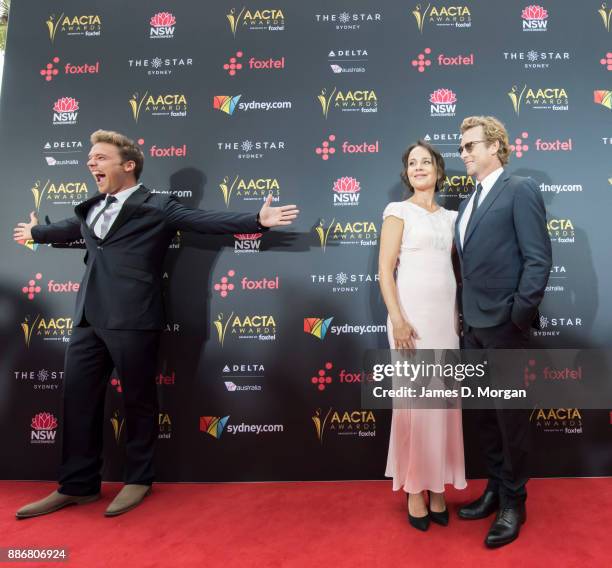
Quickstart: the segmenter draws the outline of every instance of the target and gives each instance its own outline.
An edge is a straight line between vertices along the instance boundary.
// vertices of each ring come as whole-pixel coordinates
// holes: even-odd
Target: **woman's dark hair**
[[[443,158],[439,152],[433,146],[426,142],[419,139],[417,142],[408,147],[402,156],[403,169],[400,175],[402,181],[410,192],[414,192],[414,190],[410,183],[407,173],[408,162],[410,154],[416,147],[420,146],[427,150],[433,159],[437,174],[436,191],[440,191],[442,189],[446,177],[445,172],[445,163]]]

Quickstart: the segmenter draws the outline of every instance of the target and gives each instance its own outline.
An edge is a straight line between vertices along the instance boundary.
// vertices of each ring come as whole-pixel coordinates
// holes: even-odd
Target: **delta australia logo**
[[[557,87],[551,88],[531,88],[524,84],[521,89],[515,84],[507,94],[511,101],[515,112],[518,117],[522,108],[526,107],[538,110],[567,111],[569,108],[569,99],[566,89]]]
[[[323,218],[321,219],[318,226],[314,229],[317,235],[323,252],[325,252],[327,247],[331,244],[351,245],[362,246],[376,246],[378,242],[378,234],[376,226],[374,222],[365,220],[361,221],[346,222],[336,221],[334,217],[328,225]]]
[[[243,340],[274,341],[276,338],[277,325],[273,316],[269,315],[252,314],[243,316],[238,315],[233,312],[228,316],[222,313],[218,314],[213,323],[217,332],[219,342],[222,348],[225,342],[228,338],[235,338]]]
[[[378,99],[375,91],[371,90],[352,90],[342,91],[335,87],[328,93],[326,89],[322,89],[317,98],[321,106],[322,112],[325,118],[327,118],[330,110],[339,110],[343,112],[351,112],[374,113],[378,112]]]
[[[536,31],[540,32],[547,31],[548,13],[546,9],[538,5],[529,5],[523,9],[521,14],[522,22],[522,29],[529,32]]]
[[[365,66],[368,60],[368,51],[365,49],[341,49],[337,50],[331,50],[328,55],[328,61],[332,70],[335,74],[346,73],[362,73],[366,71],[366,67]]]
[[[43,153],[46,161],[49,166],[79,165],[79,161],[78,158],[67,158],[65,154],[77,154],[83,152],[83,145],[81,141],[75,140],[72,141],[48,140],[43,144]]]
[[[272,201],[280,201],[280,185],[277,178],[250,178],[237,175],[235,176],[225,176],[219,186],[225,204],[228,209],[233,198],[240,199],[244,201],[261,201],[266,199],[269,194],[273,195]]]
[[[187,116],[187,99],[185,95],[181,93],[150,94],[148,91],[142,96],[135,92],[130,99],[129,103],[135,123],[139,120],[143,114],[148,114],[152,116],[159,117],[181,118]]]
[[[102,25],[100,16],[91,14],[79,15],[68,15],[62,12],[59,16],[53,14],[45,21],[50,41],[54,42],[58,33],[67,36],[76,36],[91,37],[100,36]]]
[[[79,101],[71,97],[63,97],[56,100],[53,106],[53,126],[62,125],[74,125],[77,123],[79,107]]]
[[[237,33],[241,31],[285,31],[285,18],[282,10],[269,8],[253,10],[244,7],[239,11],[233,7],[226,16],[231,32],[235,38]]]
[[[52,413],[44,412],[40,412],[33,417],[31,421],[31,429],[30,442],[33,444],[54,444],[56,436],[58,424],[57,418]]]
[[[150,22],[150,26],[149,39],[173,39],[175,30],[176,19],[172,13],[168,12],[158,12],[151,17]]]
[[[36,211],[40,211],[42,203],[56,205],[65,205],[76,206],[88,198],[88,187],[86,182],[74,181],[76,182],[52,182],[48,178],[44,184],[41,180],[37,180],[31,188],[33,198]]]
[[[43,317],[39,314],[35,316],[27,315],[24,320],[20,325],[22,330],[25,345],[28,349],[33,338],[39,338],[46,341],[57,341],[68,342],[72,332],[73,322],[72,318],[68,317],[47,318]]]
[[[444,5],[440,6],[436,6],[428,3],[426,8],[424,3],[418,3],[412,11],[412,12],[419,30],[422,34],[425,27],[434,26],[445,28],[468,28],[472,26],[472,21],[470,9],[466,6],[461,5],[449,6]]]
[[[451,89],[441,88],[431,93],[429,97],[430,107],[430,113],[432,117],[454,117],[456,113],[456,108],[457,96]]]
[[[376,437],[376,419],[372,410],[337,410],[331,407],[326,412],[320,408],[316,410],[312,418],[317,438],[322,445],[330,435],[345,436],[372,437]]]

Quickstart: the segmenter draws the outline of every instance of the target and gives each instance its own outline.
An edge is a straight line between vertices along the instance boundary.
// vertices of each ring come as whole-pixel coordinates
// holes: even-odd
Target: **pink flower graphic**
[[[360,184],[355,178],[351,177],[342,177],[334,182],[333,191],[340,193],[354,193],[360,191]]]
[[[154,27],[166,27],[174,25],[176,22],[176,20],[172,13],[166,12],[161,12],[156,14],[152,17],[150,21],[150,25]]]
[[[36,430],[53,430],[57,428],[58,424],[57,420],[52,413],[42,412],[33,417],[31,423],[31,427]]]
[[[434,104],[449,104],[457,102],[457,97],[453,91],[449,89],[438,89],[430,95],[430,102]]]
[[[77,100],[71,97],[62,97],[55,102],[53,109],[56,112],[70,112],[75,111],[79,109],[79,104]]]
[[[242,240],[252,240],[260,238],[262,235],[262,233],[255,233],[253,234],[236,234],[234,235],[237,239]]]
[[[542,7],[538,5],[529,5],[523,9],[522,14],[522,19],[529,20],[543,20],[548,18],[548,14],[547,10]]]

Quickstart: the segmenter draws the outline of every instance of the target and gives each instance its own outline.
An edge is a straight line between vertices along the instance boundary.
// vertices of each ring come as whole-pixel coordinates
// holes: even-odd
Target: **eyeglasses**
[[[475,140],[477,141],[472,141],[458,147],[458,150],[459,154],[462,154],[464,149],[469,153],[471,153],[475,144],[486,142],[486,140]]]

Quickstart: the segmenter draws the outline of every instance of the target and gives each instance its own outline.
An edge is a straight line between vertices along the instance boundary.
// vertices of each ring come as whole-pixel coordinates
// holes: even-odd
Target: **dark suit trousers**
[[[488,488],[499,493],[502,502],[520,502],[526,499],[526,484],[528,480],[528,457],[530,446],[529,416],[526,410],[488,409],[474,411],[480,435],[481,448],[485,458],[489,477]],[[528,347],[529,333],[523,331],[509,321],[498,326],[487,328],[474,328],[467,325],[464,336],[464,349],[518,349]]]
[[[112,371],[115,367],[122,385],[125,413],[126,457],[124,478],[126,483],[152,484],[154,476],[153,463],[154,447],[157,436],[158,403],[155,379],[160,332],[135,330],[107,330],[88,326],[74,327],[65,358],[63,408],[63,435],[62,460],[59,479],[61,493],[72,495],[89,495],[100,491],[103,442],[105,392]]]

